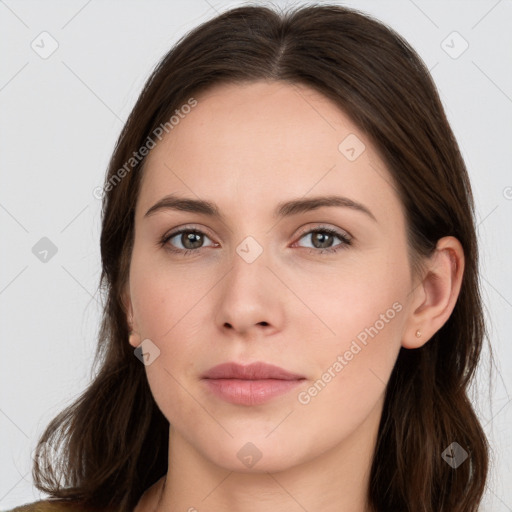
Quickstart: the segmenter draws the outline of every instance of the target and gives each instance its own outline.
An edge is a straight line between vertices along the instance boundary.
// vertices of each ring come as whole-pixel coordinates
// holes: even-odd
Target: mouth
[[[262,404],[295,388],[305,380],[305,376],[289,372],[280,367],[261,362],[257,362],[246,366],[231,362],[213,367],[202,376],[202,380],[210,391],[217,397],[234,404],[251,406]]]

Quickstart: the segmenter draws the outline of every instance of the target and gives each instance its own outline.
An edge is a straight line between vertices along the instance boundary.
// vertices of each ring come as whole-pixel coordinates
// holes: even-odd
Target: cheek
[[[161,279],[155,279],[154,274],[149,274],[138,281],[134,279],[133,292],[135,298],[137,296],[135,309],[141,340],[148,338],[158,347],[159,354],[150,365],[145,366],[146,375],[151,392],[158,407],[170,423],[174,423],[176,419],[185,418],[197,413],[194,409],[194,402],[186,392],[187,382],[183,377],[185,372],[193,373],[195,362],[197,358],[193,341],[198,336],[193,334],[187,312],[193,307],[194,301],[191,293],[184,294],[180,297],[175,291],[175,281],[171,290],[169,284]],[[187,329],[182,328],[186,325]]]
[[[310,332],[313,328],[323,341],[319,344],[315,343],[315,350],[321,347],[320,351],[329,353],[349,350],[353,340],[358,340],[361,346],[370,347],[370,340],[376,340],[374,349],[399,342],[405,314],[405,303],[410,286],[407,259],[400,251],[395,254],[378,253],[367,255],[357,255],[344,259],[337,268],[326,267],[310,272],[290,273],[287,281],[304,305],[300,304],[295,308],[294,321],[301,325],[300,332]],[[307,345],[302,348],[307,350]]]
[[[174,263],[162,255],[163,249],[156,256],[136,247],[132,256],[130,276],[130,288],[135,317],[141,335],[161,343],[172,337],[176,330],[181,330],[184,323],[190,328],[193,324],[193,317],[190,313],[195,310],[215,282],[215,276],[206,273],[196,267],[189,269],[184,265]]]
[[[204,322],[196,321],[201,313],[203,305],[201,300],[212,286],[206,276],[194,276],[193,280],[182,271],[171,271],[165,261],[151,260],[151,256],[134,248],[131,265],[130,278],[130,289],[135,321],[142,340],[149,339],[158,347],[159,355],[145,370],[152,394],[157,404],[169,421],[194,413],[194,402],[186,392],[185,374],[194,375],[202,344],[198,343],[204,335]]]
[[[338,271],[323,275],[316,274],[304,279],[303,275],[293,286],[308,305],[297,317],[297,332],[311,334],[302,338],[301,351],[307,359],[310,368],[314,368],[314,385],[305,391],[302,402],[316,412],[312,415],[338,414],[344,418],[344,424],[360,420],[375,404],[384,391],[400,349],[406,314],[406,303],[409,286],[408,264],[405,251],[391,254],[380,253],[363,258],[355,257]],[[317,337],[310,336],[314,329]]]
[[[382,405],[385,389],[399,352],[405,308],[401,301],[401,294],[389,283],[388,287],[368,293],[372,288],[353,286],[349,292],[338,292],[323,312],[323,319],[337,335],[323,335],[315,344],[307,343],[303,346],[303,351],[309,362],[310,368],[315,368],[308,385],[301,389],[297,397],[294,418],[298,425],[307,424],[311,431],[322,432],[322,436],[312,441],[312,450],[328,449],[336,440],[348,438],[360,428],[366,418]],[[295,442],[300,443],[302,429],[297,434]],[[287,436],[290,442],[294,434],[289,432]]]

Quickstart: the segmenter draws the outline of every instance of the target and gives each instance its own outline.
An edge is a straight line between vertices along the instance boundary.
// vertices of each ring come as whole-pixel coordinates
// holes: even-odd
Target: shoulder
[[[5,512],[76,512],[89,512],[79,505],[79,504],[67,501],[59,500],[41,500],[34,502],[25,504]]]

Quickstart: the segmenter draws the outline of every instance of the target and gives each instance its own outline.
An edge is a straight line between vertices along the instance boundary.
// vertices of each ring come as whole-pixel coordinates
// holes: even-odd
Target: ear
[[[464,252],[459,240],[451,235],[438,240],[434,253],[426,262],[424,274],[420,282],[414,285],[412,304],[412,311],[405,330],[402,342],[404,348],[412,349],[421,347],[443,326],[450,316],[455,306],[460,291],[464,269]]]
[[[133,309],[129,287],[128,283],[127,283],[121,294],[121,301],[123,305],[126,312],[127,318],[127,326],[130,333],[129,338],[129,344],[136,348],[140,343],[137,326],[134,321]]]

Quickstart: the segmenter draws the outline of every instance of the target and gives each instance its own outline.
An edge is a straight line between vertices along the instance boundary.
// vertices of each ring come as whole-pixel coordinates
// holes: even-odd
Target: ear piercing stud
[[[420,338],[422,334],[420,330],[417,330],[415,334],[417,338]]]

